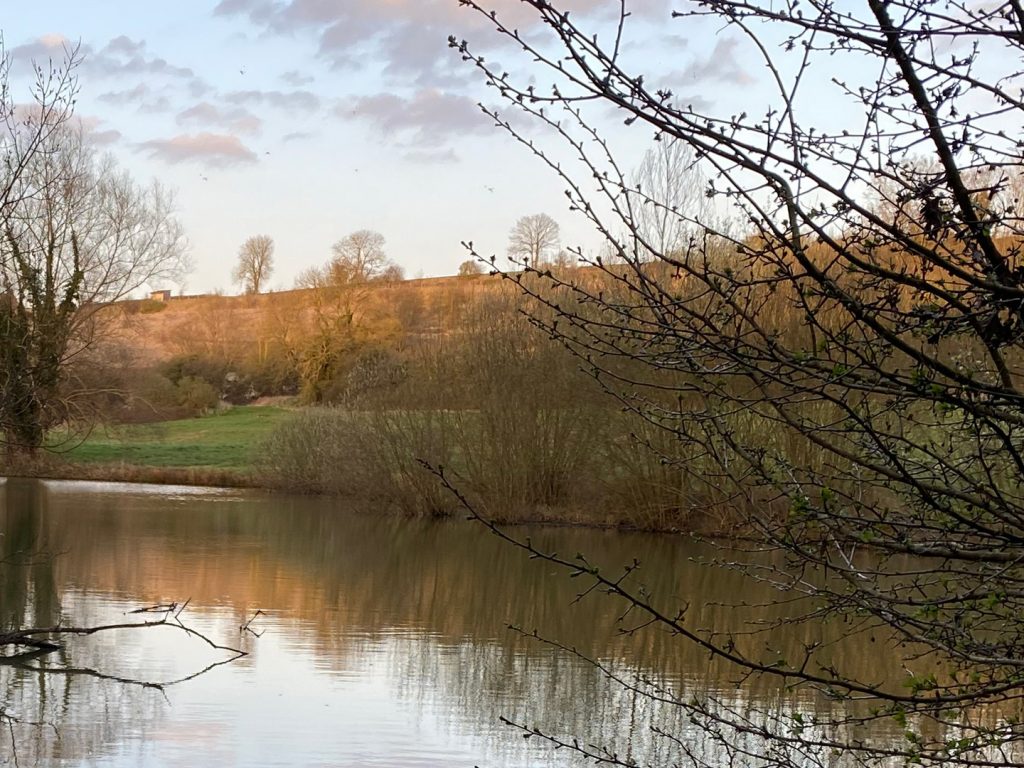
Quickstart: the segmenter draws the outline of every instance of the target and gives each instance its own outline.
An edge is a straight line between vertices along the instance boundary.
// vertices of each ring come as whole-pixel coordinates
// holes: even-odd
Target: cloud
[[[285,110],[313,112],[320,108],[320,98],[308,90],[278,91],[247,90],[249,91],[237,91],[226,94],[225,100],[232,104],[251,104],[266,105]]]
[[[280,79],[287,84],[295,88],[299,88],[314,81],[314,77],[296,70],[291,70],[281,74]]]
[[[87,138],[89,142],[96,146],[109,146],[118,142],[124,137],[121,132],[114,129],[107,129],[109,130],[94,131],[87,134]]]
[[[230,133],[255,135],[261,133],[263,121],[244,108],[240,107],[223,108],[206,101],[195,104],[191,107],[180,112],[176,119],[179,125],[183,125],[191,123],[206,126],[212,126],[225,129]]]
[[[196,77],[189,81],[187,88],[190,96],[194,98],[201,98],[211,92],[213,89],[207,82],[200,78]]]
[[[411,83],[420,86],[442,86],[452,88],[462,88],[469,82],[478,78],[476,73],[447,51],[447,36],[442,36],[438,33],[424,34],[422,30],[410,25],[400,25],[380,41],[379,50],[385,61],[383,70],[386,75],[403,84]]]
[[[75,115],[74,122],[81,131],[85,139],[94,146],[108,146],[120,141],[123,137],[120,131],[113,129],[103,129],[102,127],[105,122],[102,118],[91,116]]]
[[[151,55],[145,40],[135,40],[123,35],[112,39],[102,48],[94,52],[87,51],[83,63],[83,70],[94,76],[114,78],[129,75],[137,77],[141,74],[187,80],[192,81],[196,76],[192,69],[172,64],[162,57]]]
[[[693,85],[710,81],[741,85],[749,85],[755,82],[753,75],[739,63],[736,55],[739,41],[734,38],[725,37],[719,40],[705,61],[695,60],[684,69],[666,77],[666,81],[679,85]]]
[[[172,107],[169,99],[162,95],[156,96],[146,83],[140,83],[133,87],[119,91],[111,91],[100,94],[97,98],[98,101],[117,107],[136,106],[137,111],[147,113],[158,113],[170,111]]]
[[[139,105],[138,111],[144,113],[162,113],[171,111],[173,107],[169,99],[165,95],[150,101],[145,102]]]
[[[309,35],[318,41],[318,55],[340,69],[358,68],[368,63],[381,64],[385,73],[407,84],[411,73],[419,86],[452,84],[472,77],[471,71],[446,49],[449,35],[469,37],[480,40],[488,36],[493,44],[499,38],[481,33],[494,27],[490,19],[451,0],[221,0],[213,11],[216,15],[242,17],[265,32],[284,36]],[[540,27],[540,19],[537,13],[518,0],[494,0],[494,6],[502,20],[526,34]],[[607,0],[563,0],[562,7],[577,16],[589,14],[604,21],[620,6]],[[634,0],[630,7],[631,15],[648,17],[656,13],[668,14],[668,0]]]
[[[237,136],[227,134],[200,133],[196,134],[183,134],[166,139],[155,139],[137,144],[138,150],[147,152],[151,156],[172,164],[187,162],[196,162],[215,167],[254,163],[258,160],[256,154],[242,143]]]
[[[347,0],[338,3],[327,0],[221,0],[213,11],[217,15],[244,15],[253,23],[281,33],[288,33],[305,28],[318,28],[340,23],[363,25],[371,23],[404,22],[421,27],[426,24],[441,27],[481,27],[491,25],[484,15],[461,7],[451,0]],[[538,24],[538,15],[518,0],[494,0],[491,4],[500,18],[520,28]],[[563,0],[558,7],[577,15],[591,13],[607,16],[618,10],[618,4],[602,0]],[[636,0],[629,6],[632,14],[645,14],[665,10],[668,6],[667,0]]]
[[[25,59],[41,63],[46,60],[60,61],[68,57],[66,56],[80,46],[61,34],[47,34],[29,42],[16,46],[9,51],[11,57],[15,60]],[[82,53],[86,52],[87,48],[83,46]]]
[[[103,93],[98,96],[96,100],[116,106],[122,106],[128,104],[141,102],[146,99],[151,95],[151,90],[146,84],[140,83],[132,88],[119,91],[112,91]]]
[[[483,133],[490,130],[490,124],[472,99],[431,88],[421,90],[409,98],[403,98],[390,93],[383,93],[359,98],[347,103],[339,103],[334,110],[335,114],[341,117],[360,119],[371,123],[386,135],[402,134],[412,144],[422,147],[438,147],[451,139],[471,133]]]
[[[312,132],[298,131],[289,133],[283,136],[282,141],[284,143],[290,143],[296,141],[300,141],[314,137],[315,134]]]
[[[259,23],[271,17],[275,8],[275,3],[269,0],[221,0],[214,10],[214,15],[247,15],[255,22]]]
[[[196,76],[191,68],[174,65],[164,58],[150,54],[145,40],[135,40],[123,35],[114,38],[101,48],[97,49],[87,44],[76,42],[60,34],[48,34],[9,50],[13,60],[26,59],[41,63],[47,60],[59,62],[67,59],[70,54],[76,53],[80,61],[79,68],[82,73],[88,75],[90,80],[103,78],[118,79],[146,77],[150,84],[154,78],[164,78],[171,81],[184,81],[196,99],[209,90],[209,86]]]

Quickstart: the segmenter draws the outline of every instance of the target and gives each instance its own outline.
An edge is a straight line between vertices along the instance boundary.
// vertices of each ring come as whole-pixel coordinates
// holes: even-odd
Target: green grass
[[[260,443],[288,414],[287,410],[274,407],[237,407],[224,412],[196,418],[141,425],[98,427],[88,439],[65,454],[67,461],[84,463],[127,464],[145,467],[172,468],[212,468],[242,471],[251,470]]]

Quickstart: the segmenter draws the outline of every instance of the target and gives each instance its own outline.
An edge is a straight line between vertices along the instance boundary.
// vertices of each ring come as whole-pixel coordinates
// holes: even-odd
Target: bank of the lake
[[[260,446],[288,414],[290,409],[271,406],[230,407],[197,417],[152,423],[98,425],[85,436],[51,435],[51,449],[32,459],[22,459],[7,468],[8,474],[53,479],[93,480],[216,487],[253,488],[268,487],[258,470]]]
[[[380,483],[366,476],[366,465],[377,461],[366,446],[353,445],[348,434],[326,433],[316,410],[277,405],[228,407],[199,417],[152,423],[96,426],[86,437],[69,440],[59,435],[52,436],[52,450],[7,466],[5,474],[48,479],[86,480],[254,489],[346,497],[352,503],[419,516],[442,517],[459,513],[455,499],[421,468],[415,480],[404,479],[407,498],[424,497],[424,506],[413,506],[375,493]],[[489,516],[507,523],[547,523],[637,530],[733,534],[737,531],[720,517],[691,510],[687,516],[641,513],[620,497],[600,505],[584,502],[536,503],[514,499],[514,494],[490,491],[473,499],[483,504]],[[318,444],[320,454],[314,462],[284,445],[297,434]],[[310,476],[310,468],[323,474],[325,464],[333,478],[329,484]],[[407,458],[409,463],[428,454],[415,453],[414,447]],[[391,470],[384,465],[375,471],[386,476]],[[350,414],[342,419],[360,418]]]

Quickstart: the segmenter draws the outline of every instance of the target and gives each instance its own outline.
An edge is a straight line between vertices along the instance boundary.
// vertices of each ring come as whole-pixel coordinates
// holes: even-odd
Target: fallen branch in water
[[[40,674],[69,677],[87,677],[129,686],[156,690],[165,695],[166,688],[195,679],[218,667],[230,664],[248,655],[246,651],[217,643],[208,636],[184,623],[180,617],[190,602],[190,598],[180,605],[176,602],[152,605],[128,611],[126,615],[149,614],[163,614],[160,618],[141,621],[131,621],[91,626],[63,626],[25,628],[0,633],[0,647],[19,646],[30,650],[0,657],[0,665]],[[112,674],[88,667],[60,666],[47,666],[33,662],[65,646],[56,639],[65,636],[86,636],[109,631],[132,629],[145,629],[154,627],[168,627],[203,641],[212,649],[225,652],[227,656],[183,677],[161,682]],[[0,703],[0,728],[5,724],[10,736],[13,762],[18,765],[14,725],[57,728],[50,723],[23,720]],[[263,634],[248,627],[258,616],[266,614],[257,610],[252,618],[242,627],[258,637]]]
[[[248,632],[256,637],[261,637],[265,630],[257,632],[251,628],[252,623],[259,617],[266,615],[262,610],[257,609],[253,615],[248,620],[245,624],[239,627],[240,634]]]
[[[161,618],[153,620],[115,623],[81,627],[59,625],[42,628],[27,628],[10,631],[0,634],[0,646],[22,646],[33,650],[3,658],[0,663],[52,674],[78,674],[159,689],[192,679],[214,668],[234,661],[248,655],[246,651],[217,643],[204,634],[182,622],[181,615],[189,603],[190,599],[181,604],[176,603],[160,604],[132,610],[128,614],[160,613],[164,614]],[[229,658],[213,663],[198,672],[176,680],[160,683],[124,678],[85,668],[47,668],[31,665],[27,662],[64,647],[53,638],[63,636],[86,636],[108,631],[131,629],[145,629],[154,627],[169,627],[201,640],[213,649],[232,654]],[[256,615],[263,614],[258,610]]]

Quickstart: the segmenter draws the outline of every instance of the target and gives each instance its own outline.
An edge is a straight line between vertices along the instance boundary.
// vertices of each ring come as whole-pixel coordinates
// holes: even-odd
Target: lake
[[[567,755],[502,723],[501,717],[613,748],[621,756],[656,764],[679,758],[678,745],[652,732],[653,722],[708,757],[719,748],[671,707],[635,695],[609,679],[644,680],[681,696],[706,695],[741,710],[827,710],[831,705],[808,690],[784,694],[767,681],[746,681],[691,645],[657,629],[623,635],[618,619],[624,606],[601,594],[574,600],[582,585],[467,521],[420,521],[350,510],[342,500],[205,489],[10,479],[2,487],[0,616],[4,627],[96,624],[143,620],[136,608],[189,601],[181,620],[220,644],[245,650],[248,655],[162,689],[137,683],[167,683],[198,672],[230,655],[170,627],[124,630],[68,639],[65,648],[21,665],[0,665],[0,704],[18,721],[0,730],[0,755],[23,766],[492,766],[579,765]],[[654,536],[567,528],[516,529],[547,549],[584,554],[607,569],[618,569],[636,557],[643,563],[636,577],[664,605],[687,606],[687,622],[721,631],[777,618],[770,587],[752,585],[735,571],[699,565],[721,553],[682,536]],[[775,647],[825,639],[837,641],[837,659],[885,672],[877,653],[864,650],[865,638],[841,642],[843,628],[801,624],[771,638]],[[525,636],[535,631],[556,645]]]

